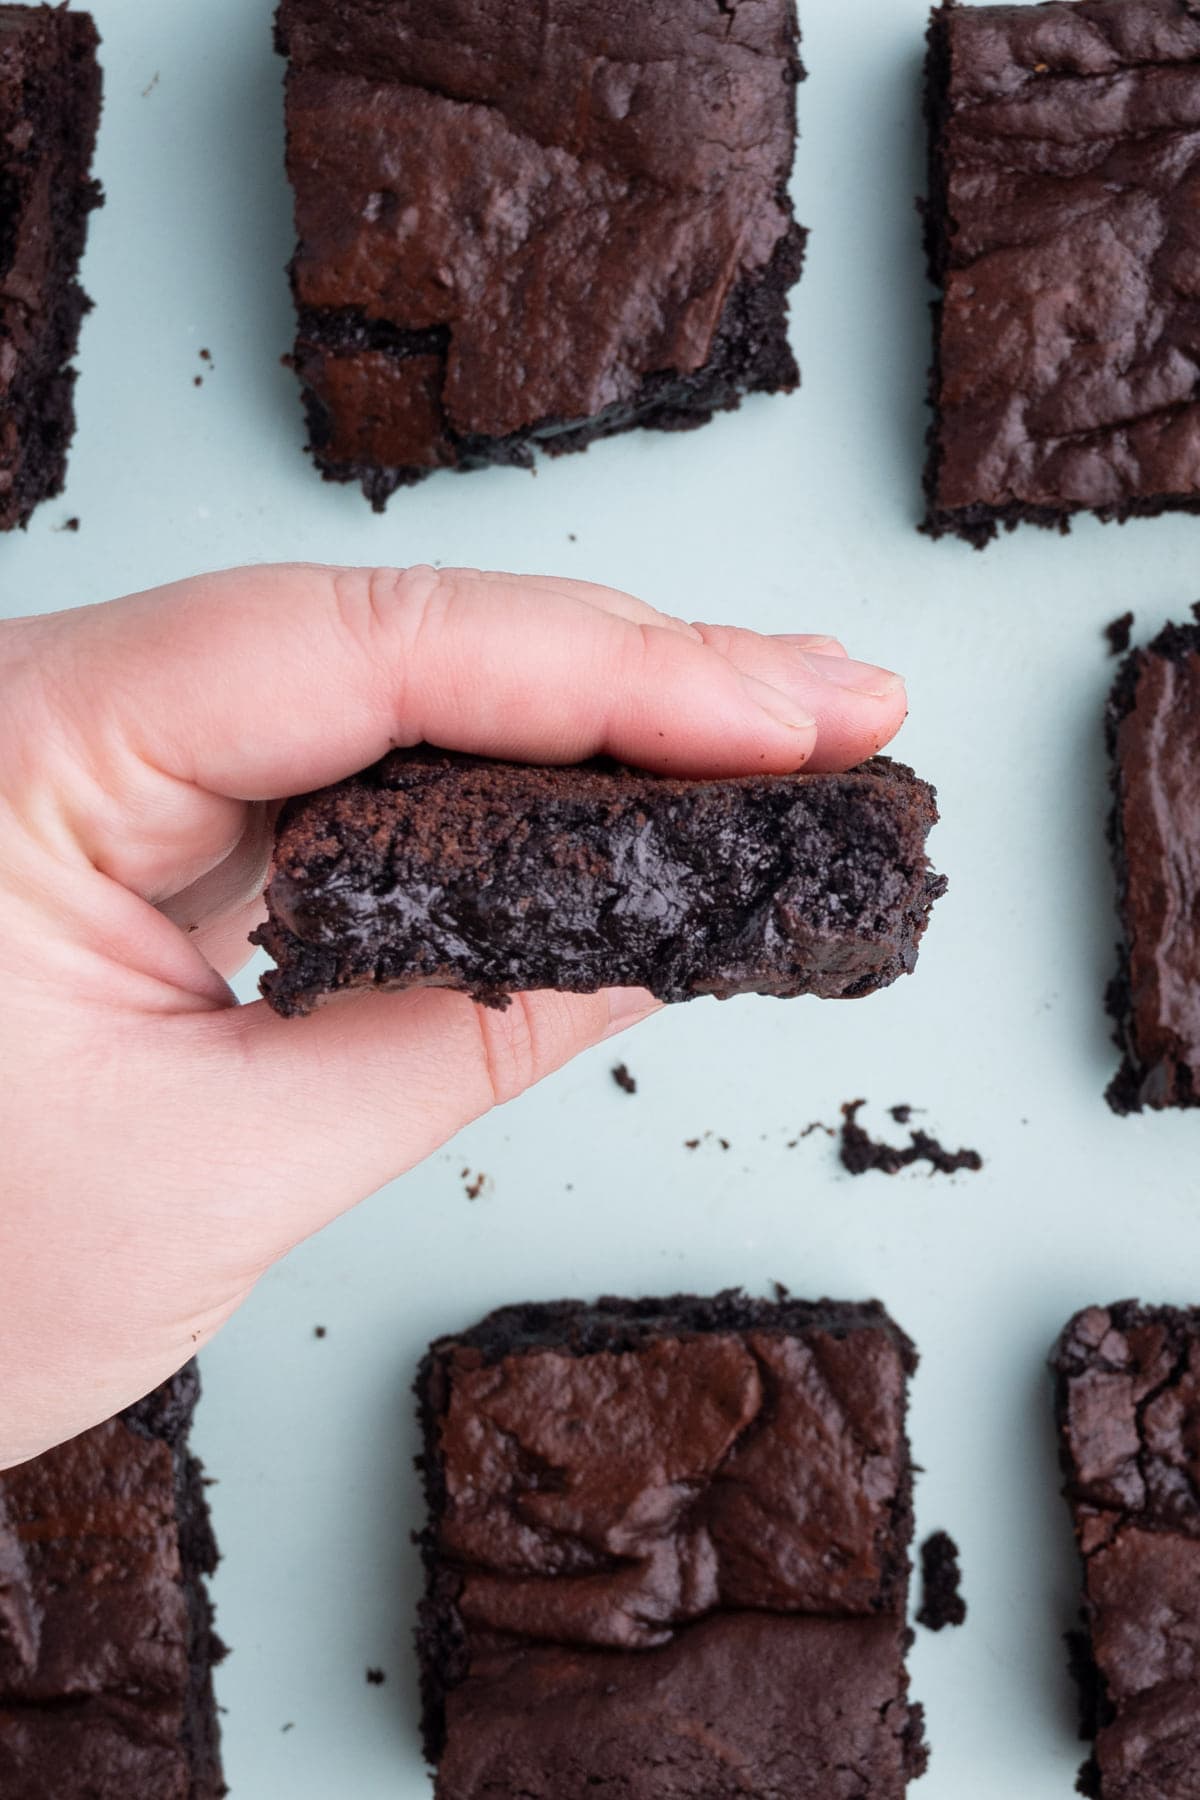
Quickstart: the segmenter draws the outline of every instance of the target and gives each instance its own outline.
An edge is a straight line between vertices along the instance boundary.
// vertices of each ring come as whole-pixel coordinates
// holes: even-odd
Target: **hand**
[[[343,778],[398,744],[422,742],[516,759],[566,764],[604,751],[643,768],[697,776],[851,767],[884,745],[903,722],[906,698],[899,678],[849,659],[835,641],[686,625],[620,593],[575,582],[422,569],[372,572],[303,566],[226,572],[103,606],[0,624],[0,1469],[35,1455],[138,1399],[204,1344],[285,1251],[433,1150],[468,1121],[655,1008],[642,991],[525,995],[501,1013],[444,990],[369,995],[285,1022],[260,1003],[238,1007],[225,981],[248,957],[247,933],[262,915],[271,801]]]

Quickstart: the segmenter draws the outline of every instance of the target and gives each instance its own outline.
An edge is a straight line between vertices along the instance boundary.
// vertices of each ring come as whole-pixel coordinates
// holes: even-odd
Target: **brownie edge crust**
[[[896,1800],[925,1765],[921,1709],[909,1702],[905,1657],[913,1473],[904,1428],[907,1380],[917,1362],[912,1345],[878,1304],[755,1300],[732,1290],[713,1296],[512,1306],[431,1347],[417,1378],[429,1523],[421,1541],[427,1580],[417,1633],[427,1758],[437,1766],[436,1800],[588,1800],[599,1786],[627,1800],[767,1793],[781,1800],[828,1800],[833,1793]]]
[[[932,905],[946,887],[925,856],[925,839],[937,817],[934,791],[902,765],[880,758],[850,773],[691,781],[645,775],[613,765],[536,768],[423,749],[395,752],[356,778],[289,803],[281,816],[267,892],[268,922],[253,935],[279,965],[263,977],[262,991],[280,1014],[304,1013],[325,994],[361,987],[447,986],[502,1007],[513,992],[542,989],[589,993],[608,985],[645,986],[663,1001],[746,992],[850,998],[870,993],[912,969]]]

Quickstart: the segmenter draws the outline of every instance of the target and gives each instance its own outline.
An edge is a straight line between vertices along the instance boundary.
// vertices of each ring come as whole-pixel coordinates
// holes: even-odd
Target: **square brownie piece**
[[[27,1464],[0,1473],[0,1794],[17,1800],[215,1800],[224,1793],[210,1670],[221,1653],[203,1579],[217,1563],[199,1463],[188,1453],[187,1438],[200,1384],[191,1364],[155,1393],[109,1422]]]
[[[1200,625],[1168,625],[1148,647],[1134,650],[1120,669],[1108,706],[1106,723],[1114,793],[1110,832],[1116,870],[1122,934],[1118,970],[1107,994],[1123,1062],[1107,1093],[1116,1112],[1200,1104]]]
[[[1058,1423],[1066,1488],[1084,1568],[1084,1631],[1075,1646],[1075,1665],[1083,1688],[1085,1736],[1095,1739],[1094,1754],[1079,1785],[1096,1800],[1193,1800],[1200,1791],[1200,1358],[1200,1311],[1124,1303],[1082,1311],[1069,1324],[1054,1354]]]
[[[896,1800],[924,1764],[920,1708],[908,1704],[905,1663],[912,1469],[903,1421],[915,1350],[879,1305],[759,1301],[731,1292],[717,1296],[512,1306],[433,1346],[418,1376],[430,1521],[422,1541],[428,1583],[418,1631],[427,1757],[437,1765],[436,1800],[591,1800],[597,1787],[631,1800],[748,1794],[787,1800]]]
[[[926,96],[931,162],[926,230],[931,276],[938,288],[925,530],[935,536],[954,532],[977,546],[1021,521],[1066,529],[1071,514],[1088,509],[1109,520],[1200,506],[1200,180],[1194,150],[1200,119],[1200,10],[1187,0],[1057,0],[1052,5],[942,5],[931,16]]]
[[[502,1007],[513,992],[550,988],[587,993],[607,985],[645,985],[664,1001],[747,992],[858,998],[912,970],[932,906],[946,886],[926,857],[925,841],[937,815],[934,791],[901,765],[880,758],[850,773],[690,781],[651,776],[608,763],[547,769],[421,749],[394,753],[359,776],[289,803],[281,814],[267,893],[268,921],[254,936],[279,964],[263,978],[263,993],[282,1015],[307,1012],[327,993],[358,987],[447,986]]]
[[[26,524],[37,503],[62,491],[68,447],[74,431],[74,371],[69,365],[77,347],[81,320],[90,304],[76,279],[91,210],[100,203],[100,190],[89,174],[100,113],[101,77],[96,54],[99,38],[91,16],[48,6],[0,5],[0,531]]]
[[[442,467],[467,469],[494,462],[531,466],[534,445],[556,454],[639,424],[672,430],[700,424],[748,392],[790,390],[799,380],[786,335],[787,293],[800,274],[804,242],[786,191],[795,148],[795,87],[801,76],[793,0],[732,7],[723,0],[680,0],[669,8],[632,0],[543,0],[539,6],[498,8],[477,0],[281,0],[276,41],[287,58],[288,172],[294,188],[299,245],[290,272],[300,321],[294,361],[303,385],[313,454],[326,479],[358,482],[378,509],[394,491]]]

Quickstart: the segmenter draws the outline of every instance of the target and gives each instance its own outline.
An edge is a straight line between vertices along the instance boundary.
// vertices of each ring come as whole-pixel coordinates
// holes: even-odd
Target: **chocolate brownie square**
[[[1122,934],[1118,972],[1107,992],[1123,1061],[1107,1095],[1116,1112],[1200,1104],[1200,625],[1168,625],[1147,648],[1134,650],[1121,667],[1110,699],[1106,719],[1114,795],[1110,832],[1116,868]]]
[[[1200,8],[1191,0],[1055,0],[1051,5],[941,5],[931,16],[926,92],[931,157],[926,232],[931,276],[938,288],[925,530],[957,534],[977,546],[1020,521],[1066,529],[1071,514],[1088,509],[1109,520],[1200,506],[1200,182],[1195,149],[1200,120]]]
[[[1084,1310],[1070,1322],[1054,1354],[1058,1422],[1066,1488],[1084,1568],[1084,1632],[1076,1646],[1075,1664],[1083,1685],[1085,1735],[1095,1739],[1094,1754],[1079,1785],[1097,1800],[1193,1800],[1200,1791],[1200,1370],[1200,1311],[1124,1303]]]
[[[539,6],[498,8],[477,0],[281,0],[276,42],[289,61],[287,88],[288,172],[294,188],[299,245],[290,271],[300,321],[294,359],[304,390],[313,456],[326,479],[358,482],[378,509],[396,489],[443,467],[469,469],[493,462],[530,466],[535,445],[555,455],[639,424],[674,430],[701,424],[748,392],[792,390],[799,379],[786,336],[787,293],[800,274],[805,235],[794,221],[787,186],[795,148],[795,87],[801,76],[793,0],[735,6],[716,0],[647,7],[642,0],[543,0]]]
[[[49,6],[0,5],[0,531],[26,524],[37,503],[62,491],[68,447],[74,431],[74,371],[69,365],[77,347],[81,320],[90,303],[76,280],[90,213],[100,202],[100,188],[89,178],[101,102],[101,77],[96,54],[99,38],[91,15]]]
[[[191,1364],[155,1393],[109,1422],[27,1464],[0,1473],[0,1794],[16,1800],[213,1800],[224,1794],[210,1670],[221,1653],[203,1579],[217,1563],[198,1461],[188,1454],[187,1437],[200,1386]]]
[[[422,1541],[428,1582],[418,1630],[427,1757],[437,1765],[436,1800],[591,1800],[597,1788],[629,1800],[756,1795],[785,1800],[897,1800],[925,1763],[920,1708],[909,1704],[905,1665],[912,1470],[903,1419],[914,1348],[878,1305],[758,1301],[734,1294],[515,1306],[433,1346],[418,1376],[430,1521]]]
[[[324,994],[359,986],[447,986],[499,1006],[514,992],[542,988],[588,993],[607,985],[644,985],[665,1001],[744,992],[857,998],[912,970],[932,905],[946,887],[925,856],[925,839],[937,816],[934,791],[901,765],[880,758],[850,773],[688,781],[646,775],[612,765],[536,768],[421,749],[394,752],[373,768],[336,786],[291,802],[281,814],[267,896],[269,920],[254,936],[279,964],[263,978],[263,992],[280,1014],[307,1013]]]

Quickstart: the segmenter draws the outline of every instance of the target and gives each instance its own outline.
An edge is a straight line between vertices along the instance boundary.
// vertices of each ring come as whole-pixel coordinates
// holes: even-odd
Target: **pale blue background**
[[[288,372],[290,205],[281,172],[280,75],[264,0],[96,0],[108,86],[98,165],[109,199],[94,223],[85,276],[98,307],[85,326],[70,490],[0,548],[0,611],[68,607],[206,567],[256,559],[435,560],[592,575],[689,615],[843,634],[855,650],[909,674],[913,711],[901,752],[940,786],[946,818],[933,845],[953,889],[938,910],[917,977],[862,1005],[701,1002],[651,1022],[622,1047],[641,1085],[631,1100],[610,1082],[611,1050],[586,1059],[333,1228],[269,1278],[203,1361],[207,1395],[197,1429],[225,1559],[215,1589],[232,1656],[220,1674],[228,1774],[236,1800],[415,1800],[429,1792],[415,1745],[409,1633],[417,1576],[407,1534],[419,1521],[407,1387],[423,1344],[497,1303],[526,1297],[786,1282],[801,1293],[883,1297],[923,1350],[912,1415],[922,1531],[947,1525],[962,1544],[971,1617],[964,1632],[921,1636],[911,1662],[935,1750],[923,1800],[1067,1800],[1079,1758],[1059,1638],[1074,1609],[1074,1579],[1040,1372],[1045,1351],[1069,1311],[1092,1298],[1200,1299],[1193,1116],[1117,1121],[1100,1099],[1114,1062],[1100,1003],[1114,935],[1103,835],[1102,701],[1111,675],[1100,627],[1131,604],[1144,634],[1197,597],[1200,523],[1189,518],[1011,537],[983,554],[915,535],[928,323],[913,197],[922,182],[917,86],[924,17],[922,0],[807,0],[797,209],[814,234],[793,317],[805,388],[791,400],[759,400],[692,437],[631,436],[539,470],[436,478],[374,518],[357,492],[322,486],[301,454],[300,407]],[[988,1162],[981,1176],[846,1179],[820,1133],[787,1150],[796,1128],[862,1093],[877,1105],[915,1101],[950,1142],[979,1145]],[[493,1178],[476,1204],[464,1198],[463,1166]],[[686,1152],[683,1140],[709,1128],[733,1142]],[[386,1687],[365,1685],[368,1663],[387,1670]]]

